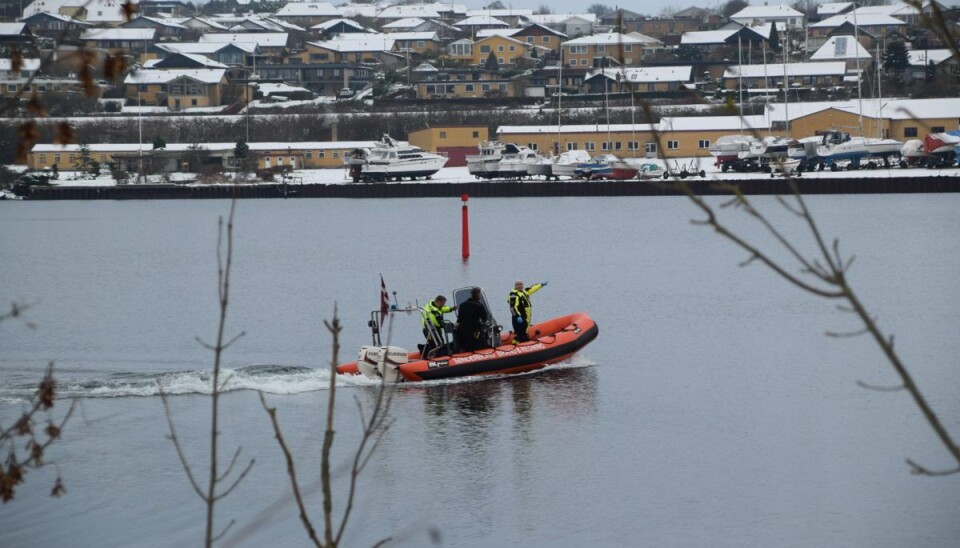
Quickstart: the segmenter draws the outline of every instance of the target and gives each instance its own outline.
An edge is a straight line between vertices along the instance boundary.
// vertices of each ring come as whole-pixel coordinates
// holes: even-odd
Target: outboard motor
[[[372,379],[378,379],[383,378],[385,382],[398,382],[403,380],[399,370],[400,365],[408,362],[407,352],[404,348],[393,346],[384,347],[368,346],[362,346],[359,352],[357,362],[358,370],[365,376]]]

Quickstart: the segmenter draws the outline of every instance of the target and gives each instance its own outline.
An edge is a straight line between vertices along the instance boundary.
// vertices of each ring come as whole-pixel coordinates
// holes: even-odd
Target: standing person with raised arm
[[[524,289],[523,281],[518,279],[508,298],[508,303],[510,307],[512,322],[512,326],[515,334],[514,343],[524,342],[529,340],[527,332],[527,328],[530,324],[532,317],[532,305],[530,301],[530,296],[548,284],[547,282],[538,283]]]

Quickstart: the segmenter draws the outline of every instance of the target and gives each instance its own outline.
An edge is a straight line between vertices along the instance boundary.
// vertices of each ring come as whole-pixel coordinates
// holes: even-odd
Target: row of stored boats
[[[742,133],[718,138],[708,149],[722,172],[778,171],[799,173],[805,171],[914,166],[937,168],[957,165],[960,158],[960,130],[930,133],[921,141],[917,139],[901,142],[894,139],[853,136],[844,131],[830,130],[811,137],[793,139],[776,136],[759,137]],[[520,179],[532,177],[608,180],[650,179],[671,176],[660,164],[642,159],[624,158],[608,153],[593,156],[582,150],[567,151],[554,157],[545,157],[527,146],[489,140],[480,144],[478,154],[466,157],[468,172],[479,179]],[[345,156],[344,162],[353,182],[378,182],[430,178],[446,165],[448,157],[441,153],[432,153],[385,135],[374,146],[355,149]],[[704,176],[703,172],[693,168],[688,173]],[[676,169],[679,175],[684,176],[688,170]]]
[[[927,134],[924,140],[915,139],[904,142],[888,138],[873,138],[858,136],[839,130],[828,130],[811,137],[792,139],[777,136],[759,137],[752,135],[739,134],[720,137],[708,148],[716,160],[716,166],[724,172],[732,170],[739,172],[784,170],[798,172],[829,169],[836,171],[843,168],[852,169],[900,166],[949,167],[957,164],[960,154],[960,131]]]
[[[568,151],[555,157],[543,157],[536,151],[526,146],[496,141],[489,141],[479,144],[479,154],[466,156],[468,172],[479,179],[521,179],[529,177],[564,178],[574,178],[590,180],[626,180],[636,178],[646,179],[663,176],[664,170],[654,162],[621,159],[614,154],[603,154],[592,156],[586,151],[578,150]],[[349,177],[355,182],[375,182],[426,179],[430,178],[446,165],[448,159],[445,154],[432,153],[384,135],[382,140],[370,147],[358,148],[345,155],[344,162],[349,171]]]

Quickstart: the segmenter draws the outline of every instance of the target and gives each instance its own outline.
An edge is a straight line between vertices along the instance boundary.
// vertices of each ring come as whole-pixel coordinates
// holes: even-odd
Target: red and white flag
[[[389,311],[389,297],[382,274],[380,275],[381,283],[380,298],[381,326],[386,318]]]

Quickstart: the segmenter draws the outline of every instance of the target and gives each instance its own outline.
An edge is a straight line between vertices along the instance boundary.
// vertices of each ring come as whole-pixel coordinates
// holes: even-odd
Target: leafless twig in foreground
[[[214,511],[216,502],[230,494],[244,478],[253,466],[255,460],[251,459],[240,473],[228,481],[242,449],[238,447],[226,470],[221,475],[219,471],[218,448],[218,411],[219,397],[223,387],[220,381],[220,376],[223,352],[244,333],[242,333],[225,342],[225,330],[229,299],[230,276],[233,256],[233,223],[236,199],[231,204],[229,217],[224,231],[223,218],[219,220],[217,249],[219,318],[216,343],[210,344],[199,341],[201,345],[214,352],[214,365],[212,374],[210,450],[209,476],[205,492],[193,472],[177,436],[166,396],[161,389],[160,393],[164,406],[170,430],[170,438],[173,443],[179,458],[191,485],[206,506],[205,546],[210,548],[217,539],[222,537],[233,524],[233,521],[219,533],[214,534]],[[228,482],[226,486],[221,488],[223,482]]]

